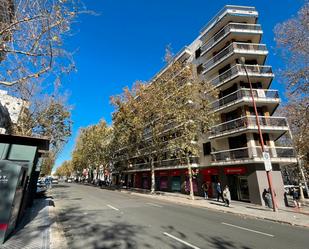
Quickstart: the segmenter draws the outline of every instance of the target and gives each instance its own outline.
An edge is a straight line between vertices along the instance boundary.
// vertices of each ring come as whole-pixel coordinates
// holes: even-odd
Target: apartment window
[[[204,156],[209,155],[210,155],[211,151],[211,143],[209,142],[205,143],[203,143],[203,148]]]
[[[197,66],[197,74],[201,74],[203,72],[204,68],[203,69],[203,64],[201,64]]]
[[[195,52],[195,57],[196,59],[200,57],[201,53],[201,48],[198,48]]]

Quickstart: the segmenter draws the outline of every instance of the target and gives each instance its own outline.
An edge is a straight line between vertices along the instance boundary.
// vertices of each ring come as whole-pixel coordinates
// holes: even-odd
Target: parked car
[[[67,181],[68,183],[72,183],[72,178],[68,178]]]
[[[58,178],[53,177],[52,180],[52,184],[58,184],[59,182],[58,183]]]
[[[44,181],[42,180],[38,180],[37,184],[37,188],[36,193],[39,194],[43,194],[45,191],[46,193],[47,187]]]

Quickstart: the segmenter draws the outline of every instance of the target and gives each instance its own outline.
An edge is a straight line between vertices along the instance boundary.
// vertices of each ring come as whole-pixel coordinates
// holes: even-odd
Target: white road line
[[[221,224],[237,228],[248,231],[260,234],[271,237],[275,237],[274,235],[258,231],[242,227],[234,225],[228,223],[222,222]]]
[[[168,233],[164,232],[163,234],[173,239],[186,245],[189,247],[193,248],[194,249],[202,249],[189,243],[174,236]]]
[[[107,205],[108,207],[117,211],[118,211],[120,210],[110,205]]]
[[[146,203],[146,204],[157,207],[162,208],[163,206],[153,203]]]

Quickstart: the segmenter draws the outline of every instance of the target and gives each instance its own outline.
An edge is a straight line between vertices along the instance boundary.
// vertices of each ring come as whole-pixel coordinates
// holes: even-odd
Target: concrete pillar
[[[269,188],[267,178],[266,171],[260,170],[254,172],[248,176],[248,182],[250,198],[251,203],[257,204],[260,205],[265,205],[264,201],[262,197],[263,190]],[[284,186],[281,173],[280,171],[272,171],[272,176],[274,191],[276,195],[276,201],[279,208],[285,206],[284,199]]]

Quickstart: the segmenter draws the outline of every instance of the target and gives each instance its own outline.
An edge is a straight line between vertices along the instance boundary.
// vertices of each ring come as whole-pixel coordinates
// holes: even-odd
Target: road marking
[[[162,208],[163,206],[153,203],[146,203],[146,204],[157,207]]]
[[[117,211],[118,211],[120,210],[110,205],[107,205],[108,207]]]
[[[258,231],[242,227],[234,225],[228,223],[222,222],[221,224],[237,228],[248,231],[260,234],[271,237],[275,237],[274,235]]]
[[[168,233],[164,232],[163,234],[173,239],[186,245],[194,249],[202,249],[189,243],[174,236]]]

